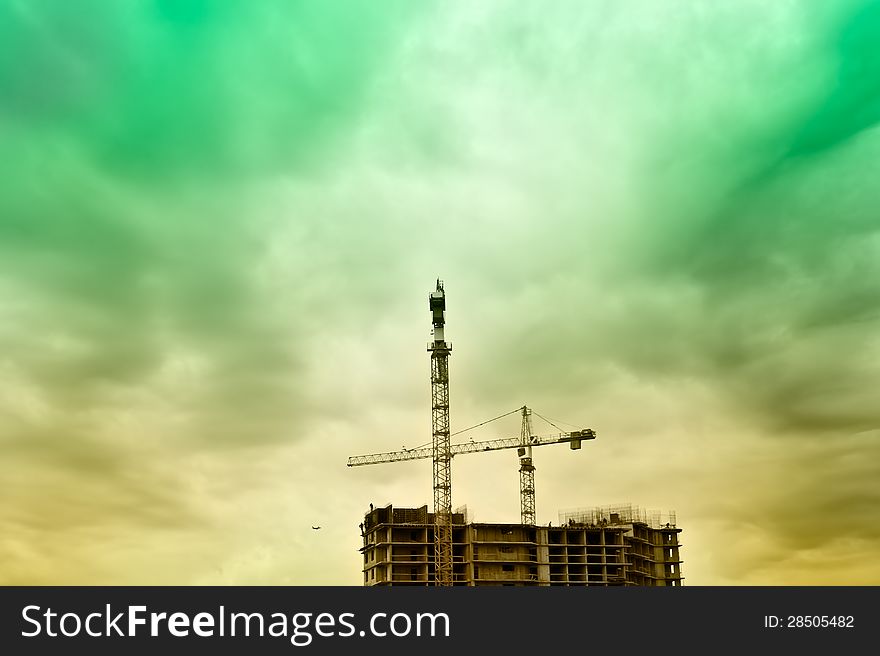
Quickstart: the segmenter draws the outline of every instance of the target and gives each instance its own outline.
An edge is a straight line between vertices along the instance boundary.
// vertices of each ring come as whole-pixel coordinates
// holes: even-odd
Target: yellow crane
[[[525,406],[506,414],[522,412],[522,430],[520,436],[451,444],[448,451],[450,458],[456,455],[476,453],[508,449],[517,449],[520,462],[520,481],[521,523],[528,525],[535,525],[535,490],[534,475],[535,469],[532,456],[532,448],[554,444],[568,444],[571,450],[580,450],[583,441],[595,439],[596,433],[592,428],[541,436],[531,434],[531,409]],[[388,452],[353,456],[348,459],[347,466],[351,467],[399,462],[432,458],[434,454],[433,445],[425,445],[414,448]]]
[[[522,412],[522,429],[519,437],[464,443],[452,445],[450,441],[448,358],[452,349],[451,343],[445,342],[445,290],[442,282],[438,278],[435,291],[429,294],[429,308],[432,314],[433,336],[427,347],[431,360],[432,415],[432,440],[431,445],[397,451],[349,457],[348,467],[432,458],[433,464],[435,577],[435,586],[451,586],[453,582],[451,475],[451,460],[454,455],[517,448],[520,461],[521,520],[524,525],[535,525],[535,490],[532,448],[552,444],[567,443],[572,450],[580,449],[582,441],[593,439],[597,436],[591,428],[541,437],[532,434],[531,418],[532,410],[524,406],[490,421],[518,412]]]

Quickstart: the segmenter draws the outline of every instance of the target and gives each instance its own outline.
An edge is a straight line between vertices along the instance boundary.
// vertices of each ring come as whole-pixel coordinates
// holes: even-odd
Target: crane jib
[[[348,467],[374,464],[379,464],[412,460],[433,458],[432,447],[420,447],[412,449],[404,449],[400,451],[363,455],[350,457],[348,461]],[[459,454],[474,453],[523,447],[522,440],[518,437],[512,437],[478,442],[468,442],[450,445],[450,457]],[[533,436],[529,439],[528,446],[534,447],[552,444],[569,443],[572,450],[580,449],[581,441],[596,439],[596,432],[590,428],[577,431],[550,436]]]

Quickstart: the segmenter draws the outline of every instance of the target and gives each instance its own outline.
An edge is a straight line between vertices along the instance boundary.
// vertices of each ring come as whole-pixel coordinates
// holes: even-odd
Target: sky
[[[427,294],[440,276],[446,285],[452,428],[459,430],[527,404],[545,417],[598,431],[581,451],[552,447],[535,450],[537,522],[557,522],[559,511],[622,503],[677,512],[686,585],[880,584],[880,128],[880,3],[874,1],[536,1],[272,0],[0,1],[0,584],[209,584],[360,585],[359,524],[370,503],[415,507],[432,501],[430,461],[348,469],[347,456],[415,447],[431,440]],[[481,522],[518,522],[518,463],[514,450],[457,457],[453,462],[453,503]],[[470,433],[476,439],[519,435],[514,415]],[[535,433],[556,431],[536,419]]]

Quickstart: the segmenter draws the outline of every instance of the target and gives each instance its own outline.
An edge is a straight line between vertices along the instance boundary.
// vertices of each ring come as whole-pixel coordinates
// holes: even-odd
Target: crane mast
[[[535,468],[533,464],[531,440],[532,433],[531,418],[531,410],[523,405],[522,412],[521,445],[518,449],[518,453],[520,460],[520,471],[521,523],[525,525],[535,525],[536,506],[535,501]]]
[[[452,349],[451,344],[447,343],[444,336],[445,314],[445,293],[442,281],[437,279],[436,290],[429,295],[429,308],[432,314],[433,339],[428,345],[431,361],[432,438],[433,481],[435,532],[435,586],[451,586],[453,581],[451,480],[451,459],[450,440],[448,359]]]

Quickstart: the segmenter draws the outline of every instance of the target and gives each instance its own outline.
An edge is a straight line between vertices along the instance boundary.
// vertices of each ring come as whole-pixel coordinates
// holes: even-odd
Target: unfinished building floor
[[[453,584],[462,586],[493,585],[548,586],[680,586],[682,582],[679,534],[681,530],[672,523],[658,524],[637,512],[626,512],[628,506],[617,512],[597,509],[562,514],[559,526],[534,526],[519,524],[495,524],[468,522],[464,513],[453,513]],[[434,585],[434,517],[426,508],[396,508],[390,505],[367,512],[362,527],[364,585]]]

